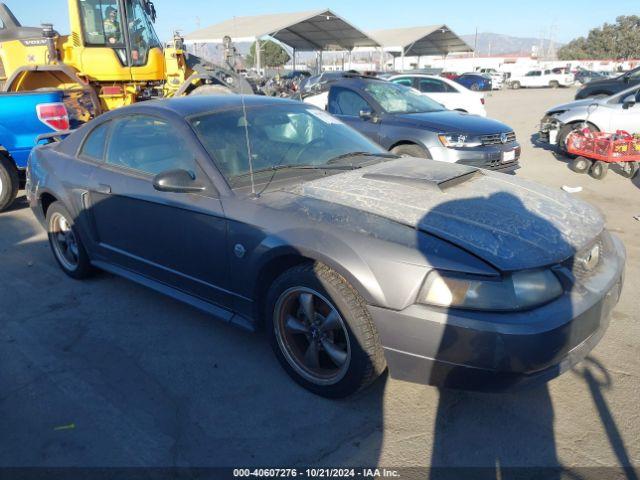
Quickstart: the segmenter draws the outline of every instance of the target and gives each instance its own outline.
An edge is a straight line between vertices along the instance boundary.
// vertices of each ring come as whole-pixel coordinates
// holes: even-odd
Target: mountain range
[[[536,38],[516,37],[507,35],[492,33],[477,33],[477,46],[476,50],[478,56],[514,54],[530,54],[533,47],[540,48],[541,42],[541,38]],[[474,47],[475,41],[475,34],[469,34],[460,36],[470,47]],[[543,51],[546,52],[549,46],[549,39],[542,40]],[[563,45],[562,43],[554,42],[556,49]]]

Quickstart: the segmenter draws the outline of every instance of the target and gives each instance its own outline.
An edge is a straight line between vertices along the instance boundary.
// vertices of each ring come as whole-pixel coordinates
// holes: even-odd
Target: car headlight
[[[560,282],[553,272],[546,270],[541,270],[518,272],[500,278],[474,276],[444,272],[432,271],[427,277],[418,297],[418,303],[445,307],[494,311],[514,311],[528,309],[548,302],[560,296],[564,292]]]
[[[442,134],[437,136],[441,143],[446,147],[450,148],[473,147],[477,147],[482,145],[481,140],[477,137],[472,137],[465,134]]]

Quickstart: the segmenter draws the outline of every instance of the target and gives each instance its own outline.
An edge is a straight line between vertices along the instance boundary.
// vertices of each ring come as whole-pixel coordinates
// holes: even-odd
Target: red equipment
[[[611,163],[618,164],[620,174],[628,178],[633,178],[640,169],[640,136],[634,136],[625,131],[619,130],[615,133],[593,132],[586,128],[585,129],[572,131],[567,138],[567,152],[577,156],[572,164],[572,169],[578,173],[584,173],[588,171],[593,178],[602,179],[606,174]]]

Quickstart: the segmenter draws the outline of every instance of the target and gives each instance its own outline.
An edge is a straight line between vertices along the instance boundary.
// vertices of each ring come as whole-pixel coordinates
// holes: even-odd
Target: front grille
[[[506,142],[502,142],[502,134],[485,135],[480,137],[481,141],[483,145],[494,145],[513,142],[517,139],[514,131],[506,133]]]

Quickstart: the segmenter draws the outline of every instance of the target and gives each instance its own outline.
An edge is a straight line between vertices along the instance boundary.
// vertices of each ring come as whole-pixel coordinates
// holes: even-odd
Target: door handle
[[[96,189],[98,193],[107,194],[111,194],[112,190],[110,185],[102,184],[98,184],[97,189]]]

